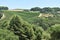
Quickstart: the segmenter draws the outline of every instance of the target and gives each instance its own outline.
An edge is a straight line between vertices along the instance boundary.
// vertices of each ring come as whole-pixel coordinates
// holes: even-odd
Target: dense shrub
[[[14,35],[14,33],[5,29],[0,29],[0,40],[19,40],[18,37],[19,36]]]
[[[41,36],[42,38],[43,29],[41,27],[37,27],[28,23],[29,22],[24,21],[19,17],[18,16],[14,16],[11,20],[9,24],[9,25],[8,29],[14,32],[14,34],[19,36],[19,40],[41,40],[42,39]]]
[[[18,35],[20,40],[34,40],[33,36],[34,38],[34,32],[31,26],[31,25],[26,22],[25,22],[20,18],[18,16],[14,16],[11,20],[9,26],[9,28],[8,29],[13,31],[15,34],[16,35]]]
[[[36,26],[33,27],[35,35],[35,40],[42,40],[42,35],[44,30],[40,27]]]
[[[50,28],[49,28],[48,32],[50,33],[51,39],[49,40],[60,40],[60,24],[57,24],[55,25]]]
[[[0,25],[0,29],[7,29],[9,25],[9,22],[7,20],[3,21]]]

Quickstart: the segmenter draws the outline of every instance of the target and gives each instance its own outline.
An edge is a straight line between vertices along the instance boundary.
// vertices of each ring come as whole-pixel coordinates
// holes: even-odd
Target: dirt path
[[[5,17],[4,13],[0,20],[4,19]]]

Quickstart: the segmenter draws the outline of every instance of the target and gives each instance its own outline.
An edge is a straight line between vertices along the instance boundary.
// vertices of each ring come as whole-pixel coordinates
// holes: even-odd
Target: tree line
[[[54,8],[46,7],[42,8],[38,7],[34,7],[29,10],[34,11],[39,11],[43,13],[49,12],[53,12],[54,11],[55,12],[60,11],[60,8],[58,7],[52,7]]]
[[[0,6],[0,10],[8,10],[8,7],[2,6]]]

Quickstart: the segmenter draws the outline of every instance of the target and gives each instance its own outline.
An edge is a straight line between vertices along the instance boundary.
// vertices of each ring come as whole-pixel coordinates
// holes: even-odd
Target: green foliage
[[[55,8],[51,8],[54,9],[56,11],[60,11],[60,8],[58,7],[53,7]]]
[[[51,36],[51,39],[49,40],[60,40],[60,24],[56,24],[50,28],[49,29],[48,33],[49,32]]]
[[[42,9],[38,7],[34,7],[34,8],[29,9],[32,11],[40,11]]]
[[[33,27],[34,31],[36,37],[35,40],[41,40],[42,38],[42,34],[44,30],[40,27],[34,27],[36,26]]]
[[[52,7],[54,8],[46,7],[42,8],[38,7],[35,7],[30,9],[32,11],[40,11],[42,13],[52,13],[53,11],[57,13],[57,11],[60,11],[60,8],[58,7]]]
[[[8,7],[0,6],[0,10],[8,10]]]
[[[41,36],[42,38],[43,29],[41,27],[37,27],[28,23],[24,21],[20,18],[18,16],[14,16],[11,20],[9,26],[9,30],[13,31],[15,34],[16,35],[18,35],[20,40],[41,40],[42,39]]]
[[[41,17],[41,18],[38,18],[38,17],[40,13],[36,13],[35,12],[33,13],[33,12],[27,12],[28,11],[18,12],[18,11],[15,12],[15,11],[3,11],[6,17],[4,18],[4,20],[0,20],[0,29],[3,29],[4,30],[8,28],[8,30],[12,31],[16,35],[20,37],[18,38],[19,40],[58,40],[59,39],[60,40],[60,39],[59,39],[60,37],[58,35],[60,35],[60,31],[59,31],[60,30],[59,27],[57,27],[58,25],[56,26],[55,24],[60,24],[60,14],[53,14],[54,15],[54,17]],[[50,28],[47,33],[46,31],[48,28]],[[52,25],[55,25],[55,27],[51,27]],[[19,16],[13,16],[13,15],[19,15]],[[11,16],[13,16],[11,20]],[[22,19],[20,18],[21,15]],[[7,21],[5,21],[6,19]],[[45,31],[43,29],[45,29]],[[53,13],[55,12],[56,13],[55,11]],[[22,19],[24,19],[22,20]],[[28,23],[28,22],[30,22]],[[31,25],[31,24],[33,24]],[[41,28],[41,27],[43,27]],[[44,28],[42,29],[42,28]],[[27,21],[27,22],[26,21]],[[36,26],[35,26],[36,25]],[[50,28],[51,27],[51,28]],[[8,34],[9,34],[9,33]]]
[[[0,40],[19,40],[18,37],[19,36],[14,35],[13,32],[9,31],[5,29],[0,29]]]
[[[45,31],[44,31],[42,35],[42,40],[50,40],[51,38],[50,33],[49,33]]]
[[[11,20],[9,26],[9,28],[8,29],[13,31],[16,35],[18,35],[20,40],[29,40],[27,39],[32,40],[34,40],[33,36],[34,38],[34,32],[32,28],[31,29],[31,25],[24,21],[20,18],[20,20],[18,16],[14,16]]]
[[[44,13],[52,12],[52,9],[49,7],[44,7],[42,10],[43,14]]]
[[[0,28],[3,29],[7,29],[9,25],[9,22],[6,20],[0,24]]]
[[[37,18],[39,17],[35,18],[35,20],[33,22],[34,24],[40,26],[44,29],[46,30],[47,29],[53,25],[58,24],[60,24],[60,17],[59,19],[60,16],[57,16],[60,14],[56,14],[55,17],[43,17]]]
[[[36,24],[40,26],[44,29],[46,30],[49,26],[48,22],[49,22],[47,18],[38,18],[34,20],[34,24]]]

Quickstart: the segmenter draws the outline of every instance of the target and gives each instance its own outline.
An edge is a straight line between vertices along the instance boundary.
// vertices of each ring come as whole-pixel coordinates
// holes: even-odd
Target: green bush
[[[28,23],[29,22],[24,21],[19,17],[18,16],[14,16],[11,20],[9,24],[9,25],[8,29],[14,32],[14,34],[19,36],[19,40],[41,40],[42,38],[43,29],[40,27],[35,26]]]
[[[0,29],[0,40],[19,40],[18,37],[19,36],[14,35],[14,33],[5,29]]]
[[[60,24],[56,24],[50,28],[48,32],[50,33],[51,39],[49,40],[60,40]]]
[[[49,33],[45,31],[44,31],[42,35],[42,40],[50,40],[51,38],[50,33]]]
[[[30,24],[24,21],[20,18],[18,16],[14,16],[11,20],[9,26],[9,28],[8,29],[14,32],[15,35],[18,35],[20,40],[34,40],[33,36],[34,38],[34,32]]]

